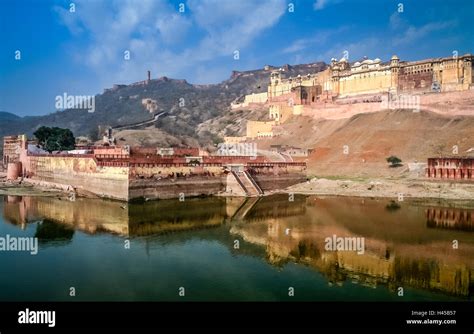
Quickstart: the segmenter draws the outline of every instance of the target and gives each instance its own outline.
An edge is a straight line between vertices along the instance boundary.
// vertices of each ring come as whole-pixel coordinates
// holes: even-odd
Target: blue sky
[[[0,37],[2,42],[0,56],[0,111],[8,111],[21,116],[47,114],[55,111],[55,97],[65,92],[70,95],[94,95],[118,82],[126,84],[145,79],[147,69],[151,70],[153,78],[165,76],[187,80],[191,83],[217,83],[229,77],[232,70],[245,70],[261,68],[266,64],[277,65],[303,63],[342,57],[347,50],[351,61],[365,56],[385,60],[396,53],[403,61],[452,55],[455,50],[460,54],[474,53],[474,24],[470,20],[474,12],[474,1],[470,0],[270,0],[183,0],[179,1],[159,0],[84,0],[62,1],[40,0],[1,0],[0,5]],[[14,59],[16,50],[21,51],[21,60]],[[235,50],[239,50],[239,59],[234,59]],[[130,51],[130,60],[124,57],[126,51]],[[181,2],[185,12],[179,12]]]

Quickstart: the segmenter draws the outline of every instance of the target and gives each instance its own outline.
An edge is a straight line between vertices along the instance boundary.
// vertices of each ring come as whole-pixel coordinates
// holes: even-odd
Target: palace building
[[[431,178],[445,179],[468,180],[474,180],[474,157],[443,157],[439,158],[428,158],[428,165],[425,171],[426,177]]]
[[[462,56],[439,58],[433,58],[417,61],[401,61],[395,54],[388,62],[384,62],[380,59],[366,59],[352,63],[344,58],[339,60],[333,59],[327,69],[321,72],[293,78],[284,78],[282,70],[272,71],[267,95],[269,102],[289,102],[294,105],[307,104],[330,99],[347,97],[364,94],[376,94],[385,93],[400,94],[405,92],[418,93],[437,91],[454,91],[467,90],[473,87],[473,54],[467,54]]]
[[[233,104],[231,108],[245,107],[251,104],[264,104],[268,106],[269,114],[269,121],[248,121],[246,138],[253,139],[263,139],[275,136],[274,127],[286,122],[291,116],[308,114],[316,110],[321,116],[325,106],[372,102],[384,102],[402,105],[414,105],[419,108],[420,94],[474,90],[473,54],[467,54],[462,56],[439,58],[433,58],[416,61],[401,61],[395,54],[389,61],[385,62],[378,58],[374,59],[365,59],[351,63],[345,58],[338,60],[333,58],[327,68],[322,71],[316,73],[285,78],[286,67],[271,72],[269,85],[266,93],[246,95],[243,103]],[[347,112],[346,117],[354,113]]]

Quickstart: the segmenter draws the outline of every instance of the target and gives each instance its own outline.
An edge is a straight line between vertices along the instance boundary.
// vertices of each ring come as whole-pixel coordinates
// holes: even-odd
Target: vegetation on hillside
[[[391,156],[387,158],[386,159],[387,162],[390,163],[390,167],[398,167],[402,166],[401,162],[403,161],[401,159],[397,157],[392,155],[393,156]]]

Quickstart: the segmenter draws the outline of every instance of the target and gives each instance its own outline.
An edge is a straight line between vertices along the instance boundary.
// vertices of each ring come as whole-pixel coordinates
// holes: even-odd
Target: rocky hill
[[[213,119],[221,118],[230,112],[230,105],[232,101],[236,100],[249,93],[266,91],[269,81],[270,72],[277,67],[267,66],[263,69],[240,72],[235,70],[229,79],[218,84],[204,85],[193,85],[184,80],[171,79],[164,77],[146,82],[125,85],[117,85],[95,96],[95,112],[90,113],[86,110],[71,109],[42,116],[16,118],[11,116],[7,119],[1,118],[13,114],[4,113],[0,114],[0,136],[11,134],[24,133],[31,135],[39,126],[57,126],[71,129],[76,136],[87,136],[98,139],[98,126],[114,126],[135,123],[152,119],[152,114],[142,103],[142,99],[148,98],[157,102],[154,112],[167,111],[166,115],[160,118],[154,125],[164,137],[168,138],[167,143],[173,136],[178,143],[184,139],[195,140],[204,145],[220,140],[216,131],[203,130],[200,125]],[[289,76],[293,76],[319,72],[327,66],[324,62],[291,66],[283,65],[284,69]],[[160,144],[159,140],[152,144]]]

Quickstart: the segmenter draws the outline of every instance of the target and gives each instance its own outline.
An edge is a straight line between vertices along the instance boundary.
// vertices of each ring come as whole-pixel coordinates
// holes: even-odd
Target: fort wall
[[[219,164],[202,164],[195,166],[184,164],[173,164],[175,165],[160,164],[148,166],[139,166],[142,164],[135,164],[130,167],[130,179],[164,179],[187,178],[191,178],[195,176],[218,176],[223,174],[223,167]]]
[[[368,73],[348,74],[350,75],[339,77],[339,90],[338,95],[341,97],[359,94],[375,93],[382,92],[388,92],[392,85],[392,75],[390,69],[384,69],[380,70],[375,70]]]
[[[251,103],[263,103],[267,102],[267,96],[268,96],[266,92],[262,93],[256,93],[248,95],[246,95],[244,101],[243,106],[247,106]]]
[[[366,94],[338,99],[332,103],[316,103],[309,105],[297,106],[302,109],[302,115],[314,118],[337,119],[349,118],[357,114],[377,112],[384,109],[399,109],[396,103],[392,105],[382,102],[382,98],[387,98],[388,94]],[[405,109],[413,108],[414,111],[429,111],[448,116],[463,115],[474,116],[474,109],[465,107],[474,97],[474,89],[466,91],[456,91],[440,93],[425,93],[417,95],[419,104],[415,104],[407,106],[400,105],[400,108]],[[411,97],[411,95],[406,95],[402,92],[400,96]]]
[[[220,194],[225,192],[230,171],[237,166],[256,174],[269,176],[265,189],[275,189],[276,185],[296,184],[294,174],[300,175],[306,167],[305,164],[278,162],[268,162],[264,156],[230,155],[208,156],[210,155],[182,156],[191,153],[199,153],[200,149],[175,149],[178,154],[164,157],[156,154],[157,149],[134,149],[135,155],[130,155],[128,147],[92,148],[77,150],[72,153],[38,153],[35,147],[27,148],[25,135],[21,141],[15,140],[16,144],[12,146],[19,162],[9,163],[9,178],[16,179],[22,175],[24,181],[35,186],[59,189],[63,191],[81,195],[86,194],[126,201],[139,198],[148,199],[160,199],[185,197],[206,196]],[[278,182],[272,185],[271,178]],[[98,154],[89,153],[93,151]]]
[[[86,193],[93,193],[108,198],[122,200],[128,200],[128,168],[121,166],[100,166],[93,156],[81,157],[62,156],[60,157],[36,155],[28,155],[28,163],[23,165],[25,169],[25,176],[34,180],[39,180],[49,182],[55,184],[67,185],[72,187],[71,191],[73,190]]]
[[[249,120],[248,122],[247,120],[247,131],[246,136],[249,138],[257,138],[262,134],[271,134],[273,126],[276,123],[273,121],[253,121]]]
[[[225,190],[225,176],[213,176],[195,175],[197,176],[178,178],[156,179],[130,179],[129,192],[130,199],[137,199],[141,198],[146,199],[160,199],[179,198],[182,193],[184,197],[209,196],[214,195]]]

